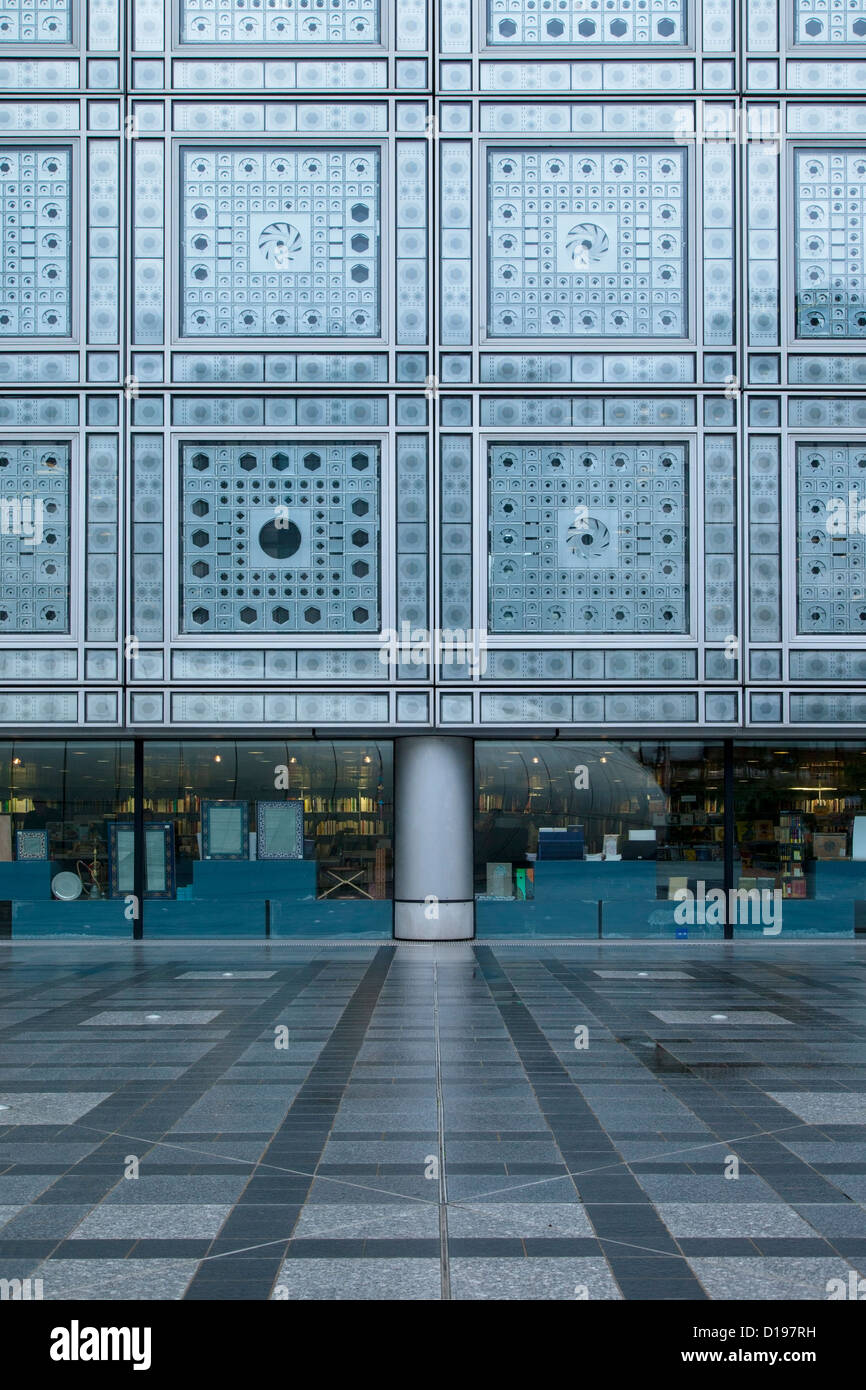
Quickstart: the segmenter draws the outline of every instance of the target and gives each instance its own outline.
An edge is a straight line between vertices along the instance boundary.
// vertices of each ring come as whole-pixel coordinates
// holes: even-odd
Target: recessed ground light
[[[223,977],[227,978],[232,977],[233,977],[233,972],[223,972]]]
[[[713,1020],[722,1021],[726,1021],[728,1018],[728,1016],[724,1014],[713,1014],[711,1016]]]
[[[153,1013],[155,1014],[149,1014],[145,1016],[149,1020],[157,1020],[161,1018],[161,1015]]]
[[[11,1108],[9,1106],[4,1104],[0,1104],[0,1111],[5,1111],[9,1109]]]
[[[641,977],[647,977],[648,972],[644,971],[640,971],[642,972],[638,972],[640,978]]]

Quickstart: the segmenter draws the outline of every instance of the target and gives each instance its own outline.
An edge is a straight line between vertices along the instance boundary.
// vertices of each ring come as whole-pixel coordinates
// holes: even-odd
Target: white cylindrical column
[[[474,935],[473,848],[473,813],[474,795],[473,744],[470,738],[426,736],[420,735],[395,739],[395,936],[400,940],[467,940]]]

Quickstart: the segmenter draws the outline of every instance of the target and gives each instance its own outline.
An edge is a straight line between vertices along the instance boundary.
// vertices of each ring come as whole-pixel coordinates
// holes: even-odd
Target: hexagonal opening
[[[209,566],[206,561],[198,560],[191,567],[191,572],[198,578],[205,578],[209,573]]]
[[[209,536],[206,531],[199,529],[192,533],[191,541],[197,548],[202,548],[208,545],[209,541]]]
[[[350,271],[350,277],[354,283],[363,283],[367,281],[369,277],[369,270],[367,266],[361,265],[353,265]]]
[[[354,576],[360,578],[365,577],[369,572],[369,565],[364,561],[359,560],[353,563],[351,567],[351,571]]]
[[[209,504],[202,499],[197,499],[193,504],[191,510],[197,516],[201,517],[206,515],[209,511]]]
[[[253,607],[246,606],[240,610],[239,617],[242,622],[249,625],[255,622],[258,616],[257,612]]]
[[[357,471],[364,471],[369,465],[369,457],[365,454],[359,452],[352,455],[351,460],[351,466]]]
[[[369,510],[369,505],[364,499],[358,499],[352,503],[351,509],[353,514],[360,517],[361,516],[366,515]]]
[[[321,465],[321,457],[317,453],[311,452],[304,455],[303,462],[304,467],[310,471],[316,471]]]
[[[272,456],[271,461],[272,467],[278,471],[284,471],[289,467],[290,463],[288,455],[282,452],[278,452]]]
[[[359,606],[352,610],[352,616],[354,621],[358,623],[362,623],[367,621],[369,617],[369,613],[367,609]]]
[[[350,211],[350,215],[353,221],[360,223],[368,220],[370,213],[369,209],[365,204],[357,203],[352,206]]]
[[[369,542],[369,533],[365,530],[359,529],[352,532],[351,537],[352,543],[359,548],[365,547]]]
[[[304,615],[305,621],[311,624],[318,623],[321,619],[321,612],[317,607],[311,606],[304,610]]]
[[[239,460],[239,465],[241,469],[248,472],[254,470],[257,465],[257,460],[255,456],[249,453],[244,453]]]
[[[272,610],[272,614],[273,620],[280,625],[285,624],[289,619],[290,615],[289,610],[282,606],[278,606]]]
[[[369,239],[367,235],[362,233],[355,233],[350,240],[350,249],[357,254],[367,251],[369,247]]]
[[[192,617],[193,621],[200,625],[206,623],[209,619],[209,610],[203,607],[198,607],[192,611]]]
[[[209,465],[209,459],[207,455],[202,453],[198,453],[191,459],[191,467],[197,471],[205,471]]]

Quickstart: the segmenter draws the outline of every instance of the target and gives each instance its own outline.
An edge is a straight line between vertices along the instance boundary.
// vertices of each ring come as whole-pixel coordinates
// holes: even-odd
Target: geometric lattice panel
[[[318,439],[291,443],[183,443],[181,459],[181,630],[188,633],[300,632],[304,633],[379,631],[379,515],[380,464],[378,444]]]
[[[182,43],[294,43],[298,44],[375,43],[379,38],[378,0],[315,0],[267,0],[264,6],[257,0],[182,0],[181,39]]]
[[[676,45],[685,43],[685,0],[604,0],[603,6],[600,0],[487,0],[489,44],[532,45],[585,45],[613,43],[623,45]]]
[[[69,631],[69,493],[70,453],[69,444],[0,442],[0,633],[57,633]]]
[[[651,633],[688,631],[688,598],[687,445],[587,442],[558,443],[492,443],[488,445],[490,575],[489,626],[490,632]]]
[[[866,153],[861,149],[852,151],[800,150],[796,152],[796,196],[795,207],[797,335],[802,338],[866,338],[866,266],[864,262],[864,218],[866,214]]]
[[[797,494],[797,542],[798,630],[803,633],[845,634],[866,633],[866,537],[859,531],[866,521],[856,505],[866,499],[866,445],[849,443],[798,444],[796,454]]]
[[[498,149],[488,152],[489,224],[489,335],[496,337],[687,337],[685,237],[686,229],[686,167],[684,150],[568,148]]]
[[[377,149],[329,145],[321,149],[292,147],[184,149],[182,161],[182,333],[188,337],[375,336],[379,330],[379,157]]]
[[[71,0],[0,0],[0,43],[67,43],[71,41]]]
[[[796,28],[796,42],[803,45],[814,44],[863,44],[866,40],[866,0],[795,0]]]
[[[0,278],[0,337],[69,335],[71,331],[70,285],[71,267],[70,165],[71,155],[68,147],[55,148],[45,147],[16,148],[7,146],[0,151],[0,219],[2,223],[2,274]]]

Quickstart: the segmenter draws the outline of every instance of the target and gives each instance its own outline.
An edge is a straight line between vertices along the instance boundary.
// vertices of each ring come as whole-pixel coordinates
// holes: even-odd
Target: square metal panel
[[[648,46],[683,45],[686,40],[686,8],[684,0],[531,0],[530,0],[487,0],[487,40],[492,45],[548,45],[560,47],[575,45],[623,45]]]
[[[3,272],[0,278],[0,337],[62,337],[71,333],[71,180],[70,175],[71,153],[69,147],[39,147],[8,147],[0,152],[0,217],[3,229]]]
[[[863,44],[866,40],[866,0],[795,0],[795,42],[799,45],[828,45],[839,46]]]
[[[294,146],[185,148],[181,153],[182,215],[181,244],[181,332],[185,337],[375,337],[380,331],[380,272],[379,268],[380,160],[377,148],[329,146],[321,148]]]
[[[69,558],[70,544],[69,501],[70,447],[68,443],[1,441],[0,450],[0,634],[69,632]]]
[[[806,633],[866,635],[866,521],[859,507],[866,487],[866,443],[826,442],[796,445],[797,510],[797,595],[798,631]]]
[[[0,4],[0,45],[9,43],[45,45],[70,43],[72,34],[71,0],[3,0]]]
[[[379,42],[380,24],[378,0],[267,0],[266,6],[246,0],[182,0],[180,34],[181,42],[187,44],[302,44],[310,46],[323,46],[329,44],[369,44]]]
[[[562,443],[492,443],[488,444],[490,580],[488,623],[490,632],[593,633],[688,632],[689,623],[688,582],[688,445],[591,441]]]
[[[866,266],[864,262],[864,221],[866,217],[866,149],[838,149],[797,150],[795,155],[796,321],[797,335],[803,338],[866,338]]]
[[[379,631],[379,577],[380,451],[378,443],[318,439],[304,442],[184,443],[181,448],[180,484],[182,516],[180,543],[181,630],[188,633],[302,632],[315,633]]]
[[[514,148],[488,150],[488,332],[492,337],[615,338],[681,338],[687,335],[686,209],[686,158],[683,149],[623,148]]]

